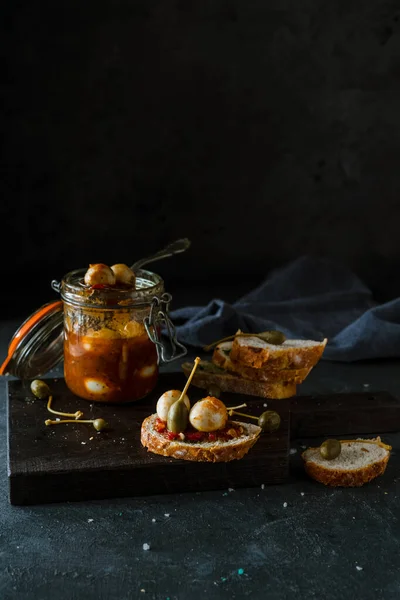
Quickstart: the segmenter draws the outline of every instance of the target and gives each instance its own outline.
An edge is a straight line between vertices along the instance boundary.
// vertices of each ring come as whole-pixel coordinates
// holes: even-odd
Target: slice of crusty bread
[[[236,336],[232,344],[232,348],[230,358],[246,366],[256,368],[263,368],[267,366],[276,369],[311,369],[320,359],[327,343],[327,338],[322,341],[289,339],[278,345],[270,344],[256,337],[246,337]]]
[[[210,384],[217,385],[222,392],[229,392],[274,399],[282,399],[289,398],[296,395],[297,389],[295,383],[283,382],[271,382],[259,381],[247,379],[236,374],[230,373],[219,367],[213,363],[208,361],[200,361],[191,383],[197,387],[208,390]],[[186,362],[181,365],[184,372],[188,378],[193,368],[193,363]]]
[[[318,448],[309,448],[302,453],[302,457],[305,463],[305,470],[312,478],[328,486],[359,487],[384,473],[390,456],[391,447],[381,442],[380,437],[373,439],[341,440],[341,453],[336,459],[328,460],[322,458]]]
[[[256,425],[242,422],[230,421],[230,423],[243,426],[243,433],[241,436],[228,441],[205,442],[191,443],[179,440],[170,441],[154,429],[154,425],[158,415],[155,413],[144,420],[142,424],[141,433],[141,444],[153,453],[178,459],[200,462],[226,462],[242,458],[256,442],[262,430]]]
[[[252,367],[249,367],[241,363],[231,359],[232,341],[220,343],[214,350],[212,358],[212,362],[218,366],[229,372],[237,374],[245,378],[265,382],[284,382],[296,384],[301,384],[310,372],[311,368],[295,369],[282,369],[270,368],[267,363],[265,367],[257,369]]]

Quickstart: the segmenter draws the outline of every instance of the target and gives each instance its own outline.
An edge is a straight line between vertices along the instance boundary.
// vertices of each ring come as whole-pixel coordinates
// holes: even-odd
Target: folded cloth
[[[371,290],[352,272],[342,265],[330,260],[304,256],[282,268],[273,270],[261,285],[231,305],[220,299],[214,299],[205,307],[191,306],[172,311],[171,316],[176,326],[178,338],[182,343],[195,347],[201,347],[221,338],[231,335],[240,329],[244,332],[259,332],[272,329],[279,329],[289,338],[321,340],[328,337],[328,343],[322,358],[326,360],[350,362],[359,360],[392,357],[400,357],[400,298],[381,304],[374,301]]]

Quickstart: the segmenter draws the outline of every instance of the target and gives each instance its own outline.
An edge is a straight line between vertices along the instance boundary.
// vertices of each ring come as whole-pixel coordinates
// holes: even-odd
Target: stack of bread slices
[[[320,359],[327,343],[327,338],[321,341],[292,339],[288,339],[279,344],[271,344],[256,336],[250,336],[242,337],[238,331],[233,340],[220,343],[215,348],[210,361],[204,360],[200,363],[192,383],[201,388],[208,389],[212,386],[217,386],[221,391],[239,393],[267,398],[282,399],[296,395],[297,385],[301,384]],[[184,363],[182,367],[187,376],[192,367],[191,363]]]

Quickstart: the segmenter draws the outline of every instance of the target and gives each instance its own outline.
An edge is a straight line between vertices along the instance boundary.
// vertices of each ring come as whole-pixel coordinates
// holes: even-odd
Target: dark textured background
[[[140,0],[33,2],[8,0],[2,4],[1,41],[5,67],[1,87],[4,106],[2,126],[3,149],[1,185],[2,271],[8,284],[0,299],[6,317],[22,315],[53,296],[49,280],[90,262],[132,262],[178,237],[189,236],[194,244],[188,253],[157,266],[181,304],[188,300],[178,292],[184,286],[202,288],[207,300],[223,292],[233,298],[259,281],[273,268],[305,253],[330,256],[346,263],[364,278],[381,300],[400,294],[398,226],[400,214],[400,10],[398,1],[341,1],[329,4],[320,0],[265,2],[218,0],[196,2]],[[5,240],[7,232],[18,245],[15,249]],[[30,286],[29,300],[22,294]]]

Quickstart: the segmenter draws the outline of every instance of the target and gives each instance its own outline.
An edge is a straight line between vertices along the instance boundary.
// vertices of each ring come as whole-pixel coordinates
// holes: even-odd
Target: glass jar
[[[161,299],[164,293],[164,283],[160,275],[142,270],[136,274],[136,288],[116,289],[93,289],[81,284],[86,271],[79,270],[68,273],[61,282],[60,291],[64,306],[64,375],[66,384],[75,395],[90,401],[113,403],[131,402],[145,397],[156,385],[158,378],[158,368],[159,360],[156,342],[160,334],[160,321],[151,323],[150,316],[154,322],[153,310],[154,298]]]
[[[52,288],[61,294],[61,300],[44,305],[29,317],[15,333],[9,346],[8,356],[0,367],[0,375],[11,374],[22,379],[32,379],[46,373],[64,359],[64,375],[67,386],[77,396],[93,402],[122,403],[138,400],[150,393],[157,383],[159,363],[173,361],[185,355],[187,350],[176,338],[175,328],[169,317],[170,294],[165,293],[163,279],[155,273],[141,269],[136,271],[136,287],[88,288],[83,281],[86,270],[80,269],[68,273],[60,283],[52,281]],[[160,335],[163,324],[171,346],[170,353]]]

